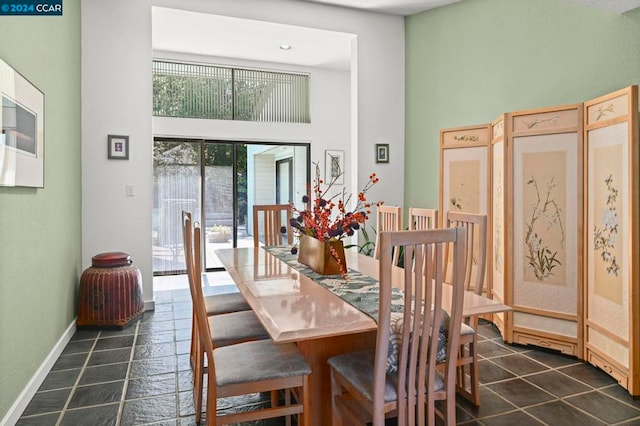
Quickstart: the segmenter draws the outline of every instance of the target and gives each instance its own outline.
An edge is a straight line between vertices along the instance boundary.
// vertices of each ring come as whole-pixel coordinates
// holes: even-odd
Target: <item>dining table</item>
[[[360,294],[346,291],[360,281],[375,286],[379,275],[379,260],[360,254],[355,250],[345,250],[345,258],[348,269],[347,279],[341,275],[321,276],[298,262],[287,247],[264,247],[219,249],[214,252],[275,343],[294,342],[305,357],[312,370],[309,380],[311,400],[310,414],[312,426],[325,426],[331,423],[331,392],[330,369],[326,361],[334,355],[375,348],[377,323],[370,311],[366,313],[353,302],[361,299]],[[463,303],[463,316],[477,316],[509,311],[511,307],[466,290]],[[448,284],[442,287],[444,297],[450,297],[452,287]],[[402,271],[399,267],[396,272],[398,287],[402,287]]]

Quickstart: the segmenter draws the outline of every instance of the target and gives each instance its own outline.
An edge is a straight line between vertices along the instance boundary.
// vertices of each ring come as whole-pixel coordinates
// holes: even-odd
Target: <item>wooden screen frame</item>
[[[512,245],[508,253],[509,274],[507,280],[510,284],[510,304],[513,308],[511,327],[513,343],[532,344],[557,350],[570,355],[581,356],[583,351],[582,346],[583,269],[582,265],[583,237],[583,197],[583,168],[582,164],[583,152],[583,104],[575,104],[513,112],[509,114],[510,130],[508,137],[510,144],[509,156],[511,189],[508,193],[511,231],[509,239]],[[524,199],[516,186],[516,182],[526,182],[526,176],[517,174],[524,172],[517,165],[522,158],[518,157],[522,143],[529,137],[544,137],[556,135],[560,137],[566,134],[575,134],[576,143],[564,151],[569,154],[573,153],[575,158],[567,158],[567,165],[573,160],[576,166],[571,177],[577,188],[566,188],[566,194],[575,194],[575,204],[571,203],[577,219],[574,224],[567,215],[565,222],[566,232],[575,235],[576,240],[567,238],[573,248],[567,247],[568,257],[565,263],[574,258],[576,263],[568,263],[564,282],[558,284],[575,288],[575,313],[563,312],[558,309],[547,309],[543,306],[527,306],[523,303],[517,304],[516,299],[518,292],[515,286],[525,282],[524,272],[516,266],[516,250],[520,250],[520,245],[516,246],[516,242],[524,243],[524,221],[518,230],[516,224],[517,208],[524,208]],[[570,336],[568,330],[555,332],[550,324],[539,329],[516,324],[516,316],[520,314],[543,318],[565,324],[572,329],[571,323],[575,323],[575,336]],[[524,267],[524,256],[517,265]],[[522,205],[516,205],[516,200],[521,200]],[[522,151],[522,157],[526,153],[537,151]],[[528,149],[532,149],[536,144],[530,144]],[[552,151],[539,150],[540,153]],[[531,318],[532,323],[538,321]]]
[[[489,219],[491,215],[492,200],[491,191],[491,152],[490,148],[491,138],[491,123],[442,129],[440,135],[439,200],[438,227],[446,226],[448,206],[445,206],[444,194],[448,192],[448,182],[445,175],[445,157],[448,152],[455,152],[460,155],[464,155],[464,150],[472,149],[475,154],[468,159],[478,159],[484,162],[480,165],[486,170],[484,174],[479,169],[479,183],[485,178],[485,185],[480,184],[480,190],[485,192],[479,196],[479,211],[464,209],[460,210],[470,213],[486,214]],[[485,283],[484,287],[487,297],[492,298],[492,286],[491,276],[487,271],[492,262],[491,257],[491,242],[487,240],[485,249],[487,254],[485,269]],[[487,219],[487,235],[491,235],[490,221]],[[474,151],[484,148],[485,153],[479,155]],[[484,197],[484,206],[482,202]]]
[[[640,395],[640,263],[640,196],[638,120],[638,87],[634,85],[585,102],[584,115],[584,138],[585,142],[584,159],[585,168],[584,185],[586,192],[584,203],[585,238],[584,253],[585,298],[584,296],[584,356],[587,361],[605,371],[616,379],[621,386],[634,396]],[[596,300],[596,296],[591,294],[591,269],[594,263],[591,259],[596,255],[592,252],[591,241],[596,231],[591,229],[590,209],[595,197],[589,184],[592,171],[589,154],[591,150],[591,132],[621,123],[627,123],[627,131],[626,140],[623,144],[622,162],[626,161],[627,192],[628,198],[625,225],[628,229],[626,244],[629,254],[619,262],[622,268],[627,267],[627,286],[628,308],[627,315],[628,329],[627,336],[621,336],[614,330],[609,330],[590,317],[589,313],[591,300]],[[592,330],[610,339],[612,343],[628,347],[628,366],[623,365],[607,352],[607,348],[600,348],[589,338]]]

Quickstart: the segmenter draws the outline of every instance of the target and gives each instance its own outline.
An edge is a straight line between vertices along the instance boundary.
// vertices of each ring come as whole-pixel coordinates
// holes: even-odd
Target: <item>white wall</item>
[[[351,112],[346,108],[338,111],[351,123],[352,140],[348,140],[333,120],[315,120],[312,109],[313,130],[309,132],[302,127],[290,126],[286,139],[312,142],[312,161],[317,159],[324,163],[324,149],[357,149],[358,161],[347,156],[345,163],[354,169],[357,188],[363,186],[370,173],[376,170],[382,181],[370,194],[370,200],[384,199],[387,204],[403,204],[404,112],[404,26],[402,17],[362,12],[322,5],[279,0],[256,0],[135,0],[84,0],[82,6],[82,55],[83,266],[89,265],[91,256],[102,251],[121,250],[129,252],[144,276],[144,299],[152,301],[151,213],[152,209],[152,131],[161,134],[170,131],[151,119],[151,5],[161,6],[345,32],[357,35],[357,76],[357,101],[350,98],[350,84],[311,90],[323,105],[331,105],[334,96],[343,96],[358,107],[357,122],[352,122]],[[108,134],[125,134],[130,136],[130,161],[106,160],[106,139]],[[390,143],[392,163],[375,166],[374,144]],[[261,133],[258,140],[276,140],[282,136],[276,131],[271,135],[263,132],[269,125],[252,127],[244,122],[243,133],[250,129]],[[238,123],[217,123],[215,132],[220,135],[237,136]],[[136,192],[134,197],[125,197],[125,184],[134,184]]]

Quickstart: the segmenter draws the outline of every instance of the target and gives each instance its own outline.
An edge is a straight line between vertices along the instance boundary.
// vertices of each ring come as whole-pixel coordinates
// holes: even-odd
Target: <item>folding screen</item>
[[[450,210],[489,215],[490,210],[489,181],[489,162],[490,124],[444,129],[440,131],[440,203],[439,208],[440,226],[446,225],[447,212]],[[490,275],[486,275],[484,286],[486,294],[491,294]],[[487,259],[490,259],[490,242],[486,241]],[[472,278],[476,268],[472,267]],[[474,240],[479,243],[477,236]],[[473,251],[477,253],[477,246]]]
[[[585,303],[585,358],[617,379],[619,383],[633,395],[640,395],[640,369],[639,256],[639,225],[640,215],[639,202],[638,127],[638,97],[637,86],[632,86],[584,103],[584,112],[586,148],[584,155],[586,196],[585,209],[586,222],[585,267],[586,292]]]
[[[582,352],[582,216],[583,199],[582,194],[582,104],[509,113],[511,152],[510,182],[511,240],[513,249],[508,251],[507,261],[510,265],[509,294],[508,303],[513,307],[511,333],[505,339],[521,344],[530,344],[559,350],[566,354],[580,356]]]

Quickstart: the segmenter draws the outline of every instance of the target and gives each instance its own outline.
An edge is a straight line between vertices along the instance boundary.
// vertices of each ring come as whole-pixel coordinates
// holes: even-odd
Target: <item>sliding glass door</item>
[[[215,249],[224,248],[253,246],[253,234],[252,212],[254,204],[286,204],[300,200],[307,190],[309,179],[309,144],[297,144],[251,143],[231,141],[188,140],[157,138],[154,142],[154,174],[155,180],[154,199],[153,242],[154,274],[159,275],[185,272],[180,220],[182,210],[191,211],[196,221],[200,222],[203,230],[204,264],[207,270],[222,269],[215,253]]]

